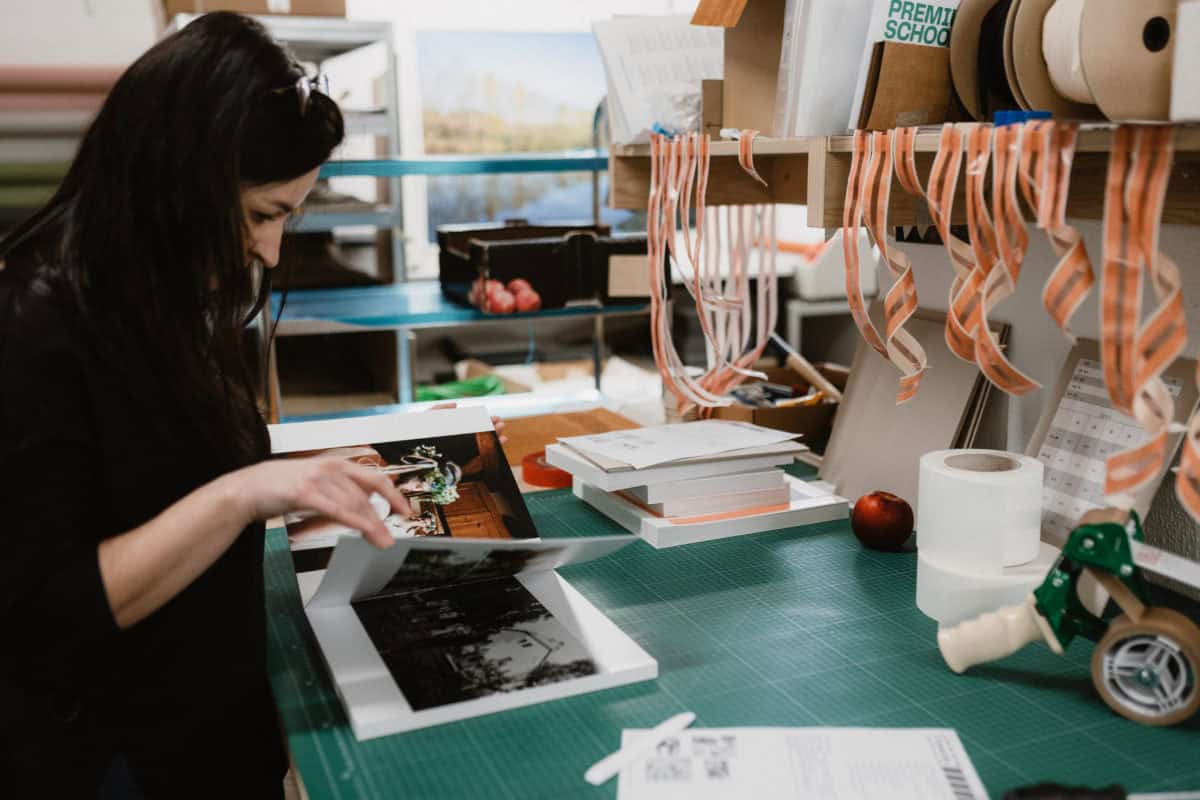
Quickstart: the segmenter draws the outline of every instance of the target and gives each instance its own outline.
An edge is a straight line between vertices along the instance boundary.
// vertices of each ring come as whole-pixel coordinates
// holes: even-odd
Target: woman
[[[7,793],[25,786],[45,797],[91,797],[109,764],[123,763],[148,797],[280,796],[285,755],[266,679],[262,557],[264,520],[290,511],[313,510],[359,530],[380,547],[393,541],[367,499],[376,491],[399,513],[410,510],[404,498],[380,471],[339,458],[267,461],[269,438],[255,403],[256,378],[245,325],[267,297],[285,220],[305,200],[320,167],[343,138],[342,115],[256,23],[238,15],[213,13],[155,45],[122,75],[84,137],[73,165],[50,203],[0,244],[0,548],[0,616],[5,636],[0,658],[0,758]]]

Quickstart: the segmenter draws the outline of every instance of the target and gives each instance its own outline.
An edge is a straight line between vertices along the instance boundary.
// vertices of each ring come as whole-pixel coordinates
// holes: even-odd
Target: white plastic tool
[[[601,785],[616,775],[623,769],[634,762],[665,739],[681,732],[694,722],[696,715],[692,712],[683,712],[672,717],[647,732],[632,745],[622,748],[598,762],[586,771],[584,777],[592,785]]]

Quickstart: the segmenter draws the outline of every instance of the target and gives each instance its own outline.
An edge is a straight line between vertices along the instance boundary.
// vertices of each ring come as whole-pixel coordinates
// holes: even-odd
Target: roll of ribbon
[[[1052,84],[1059,94],[1080,104],[1095,104],[1095,99],[1083,71],[1082,46],[1082,29],[1085,0],[1058,0],[1045,14],[1042,31],[1042,50]]]
[[[1004,567],[1026,563],[1037,556],[1040,539],[1043,467],[1040,461],[1024,455],[990,450],[945,450],[927,453],[920,459],[918,494],[917,541],[919,550],[938,565],[976,575],[1002,575]]]
[[[1019,105],[1008,82],[1005,58],[1005,30],[1013,0],[998,0],[984,16],[980,33],[977,57],[979,104],[983,120],[989,120],[996,111],[1018,109]]]
[[[572,478],[570,474],[549,464],[546,460],[544,450],[525,456],[522,460],[522,479],[526,484],[543,488],[569,488],[572,484]]]
[[[1135,3],[1118,0],[1058,0],[1047,12],[1043,24],[1042,49],[1052,84],[1061,95],[1078,103],[1094,104],[1112,121],[1167,120],[1169,112],[1174,42],[1173,31],[1179,0],[1141,0]]]
[[[921,550],[918,557],[916,602],[919,610],[944,626],[951,626],[989,611],[1018,603],[1042,582],[1060,553],[1057,549],[1047,543],[1039,543],[1037,552],[1032,560],[1017,566],[1004,568],[999,575],[982,575],[941,563]]]
[[[1012,0],[962,0],[955,17],[950,42],[951,76],[956,91],[965,109],[975,120],[988,121],[993,111],[1018,108],[1018,101],[1008,79],[1008,66],[1006,62],[1006,31],[1009,18],[1016,15],[1009,12],[1020,4]]]
[[[1044,24],[1049,11],[1055,4],[1054,0],[1020,0],[1015,17],[1012,21],[1012,54],[1017,85],[1029,108],[1050,111],[1055,118],[1070,119],[1100,119],[1104,117],[1095,106],[1071,101],[1056,88],[1051,78],[1043,46],[1045,35]],[[1047,55],[1051,57],[1061,56],[1061,52],[1056,50]]]

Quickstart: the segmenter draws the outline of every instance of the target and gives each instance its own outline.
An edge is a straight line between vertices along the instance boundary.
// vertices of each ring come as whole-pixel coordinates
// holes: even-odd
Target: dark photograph
[[[549,549],[490,550],[480,554],[478,550],[469,553],[448,549],[411,549],[390,580],[373,597],[380,597],[439,587],[455,583],[476,582],[514,576],[520,572],[533,567],[552,568],[564,548],[558,547]]]
[[[338,456],[375,469],[387,475],[409,500],[411,513],[389,513],[383,520],[395,538],[442,536],[473,538],[514,539],[534,538],[537,534],[494,430],[405,441],[368,444],[294,453],[287,457]],[[358,533],[321,515],[293,513],[284,519],[298,571],[325,568],[338,536]]]
[[[352,604],[364,628],[409,704],[417,711],[591,675],[598,671],[588,652],[546,608],[514,578],[503,577],[361,600]]]

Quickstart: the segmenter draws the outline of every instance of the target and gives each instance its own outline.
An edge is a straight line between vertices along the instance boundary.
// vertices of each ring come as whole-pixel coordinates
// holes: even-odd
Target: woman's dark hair
[[[270,295],[269,273],[247,265],[240,191],[243,186],[296,179],[323,163],[344,138],[343,120],[335,101],[314,90],[302,115],[297,83],[304,72],[257,22],[237,14],[211,12],[153,46],[121,75],[86,133],[66,177],[48,204],[0,243],[0,259],[34,264],[49,280],[65,286],[88,336],[120,365],[127,347],[144,353],[171,397],[214,437],[228,434],[233,453],[243,461],[261,452],[263,431],[254,400],[259,360],[249,346],[245,322]]]

